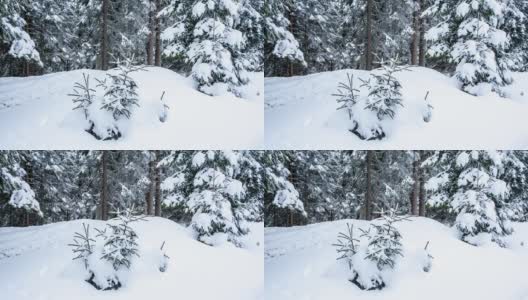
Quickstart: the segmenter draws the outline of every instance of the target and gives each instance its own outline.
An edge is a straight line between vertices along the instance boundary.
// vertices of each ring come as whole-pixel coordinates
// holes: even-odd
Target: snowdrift
[[[94,70],[80,70],[23,78],[0,78],[0,149],[154,149],[227,149],[252,149],[261,147],[263,140],[263,73],[252,73],[250,84],[242,92],[244,99],[229,95],[217,97],[211,97],[195,90],[192,80],[167,69],[150,67],[144,72],[133,73],[132,77],[139,86],[140,107],[134,110],[129,127],[125,129],[123,138],[117,141],[99,141],[85,131],[84,113],[80,110],[73,111],[72,97],[68,96],[73,90],[74,82],[81,82],[83,73],[89,74],[95,86],[95,78],[104,79],[106,72]],[[169,107],[167,121],[163,123],[159,122],[160,98],[165,90],[164,100]]]
[[[402,149],[524,149],[528,146],[528,127],[525,122],[528,108],[528,73],[518,73],[514,75],[515,83],[509,88],[510,100],[494,95],[476,97],[463,92],[457,87],[454,80],[436,71],[420,67],[412,67],[410,71],[395,74],[402,84],[403,107],[397,111],[397,115],[390,127],[386,128],[387,136],[383,141],[363,141],[349,131],[351,124],[345,111],[336,111],[338,104],[332,94],[337,93],[338,82],[346,82],[348,73],[353,74],[357,88],[361,83],[358,78],[367,80],[370,72],[358,70],[342,70],[289,78],[265,78],[265,133],[266,147],[272,149],[389,149],[393,150]],[[429,90],[428,102],[433,106],[432,119],[429,123],[423,122],[423,111],[426,106],[425,97]]]
[[[72,261],[73,255],[67,244],[71,243],[74,231],[82,231],[82,222],[88,223],[91,228],[104,228],[105,222],[90,220],[81,220],[24,228],[0,228],[0,289],[2,293],[2,299],[18,300],[31,299],[68,300],[75,299],[128,299],[170,299],[176,297],[180,299],[263,299],[263,264],[262,249],[263,227],[262,223],[252,224],[252,231],[246,240],[247,250],[228,245],[221,247],[211,247],[195,241],[187,229],[169,220],[160,218],[148,218],[146,222],[141,222],[132,224],[139,237],[139,247],[142,258],[134,260],[124,286],[116,291],[99,291],[83,280],[84,268],[81,261]],[[165,273],[158,272],[157,263],[151,254],[159,249],[163,241],[167,242],[164,248],[170,258],[168,268]]]
[[[403,237],[403,249],[405,256],[396,267],[395,271],[386,288],[380,291],[363,291],[348,281],[348,267],[344,261],[336,261],[337,253],[332,244],[336,242],[338,232],[345,231],[347,222],[353,223],[354,227],[367,228],[369,222],[357,220],[346,220],[289,228],[265,228],[265,299],[309,299],[314,300],[321,299],[395,299],[409,300],[416,299],[442,300],[449,299],[510,300],[528,300],[528,280],[525,269],[528,264],[528,247],[520,247],[520,240],[528,241],[528,223],[513,224],[516,231],[512,238],[519,246],[509,249],[505,249],[494,246],[486,247],[474,247],[457,239],[455,231],[433,220],[424,218],[411,218],[411,222],[404,222],[397,225]],[[428,249],[433,257],[432,268],[429,273],[424,273],[418,262],[421,257],[416,254],[430,241]]]

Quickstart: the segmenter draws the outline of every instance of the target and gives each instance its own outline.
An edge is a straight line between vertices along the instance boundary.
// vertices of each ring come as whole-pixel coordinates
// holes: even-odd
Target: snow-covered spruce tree
[[[486,151],[460,151],[456,152],[447,152],[437,155],[439,167],[442,171],[427,182],[427,187],[432,193],[428,201],[431,207],[447,207],[455,216],[454,225],[458,231],[461,239],[473,245],[480,245],[493,242],[502,247],[508,246],[504,238],[513,232],[510,223],[508,204],[511,194],[511,188],[510,183],[505,181],[505,176],[509,170],[504,167],[510,163],[519,164],[518,159],[510,152]]]
[[[403,101],[401,92],[402,86],[395,76],[396,73],[408,70],[406,66],[402,66],[398,65],[398,58],[391,59],[386,63],[381,61],[382,67],[379,73],[372,72],[368,80],[359,79],[363,82],[361,86],[368,88],[368,94],[365,100],[364,109],[373,113],[377,121],[369,122],[371,124],[363,124],[358,121],[354,121],[354,127],[349,130],[361,139],[366,140],[382,140],[386,135],[382,125],[382,122],[388,119],[394,119],[396,115],[398,106],[403,107]]]
[[[116,271],[123,267],[130,268],[133,256],[139,257],[137,239],[138,241],[138,236],[134,230],[130,226],[131,223],[143,220],[144,222],[144,217],[142,216],[135,215],[133,209],[128,209],[122,213],[116,211],[117,217],[116,224],[110,223],[107,224],[107,229],[110,229],[110,232],[102,231],[98,232],[104,237],[105,241],[101,258],[110,262]]]
[[[136,82],[131,78],[130,74],[139,71],[145,71],[144,66],[135,66],[133,63],[133,59],[127,59],[123,63],[117,62],[117,74],[107,73],[108,80],[110,78],[110,83],[106,84],[106,82],[100,82],[105,89],[105,94],[103,104],[101,108],[112,113],[114,120],[118,121],[123,117],[130,119],[132,112],[133,106],[139,106],[139,97],[137,92],[138,86]]]
[[[243,55],[241,51],[246,43],[246,37],[240,31],[235,28],[239,12],[239,2],[235,0],[185,0],[178,3],[173,3],[172,11],[177,20],[175,24],[164,31],[163,39],[168,42],[164,52],[165,56],[172,57],[183,56],[192,66],[191,74],[197,84],[200,91],[209,95],[220,95],[230,92],[238,95],[238,87],[248,82],[246,64],[238,61]]]
[[[260,159],[264,167],[265,185],[264,204],[268,210],[266,215],[267,223],[275,225],[283,225],[292,226],[300,223],[297,219],[304,220],[307,216],[303,203],[300,199],[299,192],[293,184],[292,172],[288,169],[293,166],[293,161],[295,160],[294,153],[287,151],[270,151],[263,154]]]
[[[523,22],[516,22],[524,18],[515,1],[487,0],[453,0],[449,1],[437,1],[425,12],[430,15],[438,14],[441,22],[431,28],[427,33],[427,39],[433,43],[429,51],[430,56],[444,58],[456,65],[455,76],[460,83],[463,90],[473,95],[483,95],[492,91],[504,96],[503,88],[513,82],[510,71],[514,66],[515,57],[510,56],[516,45],[512,44],[512,33],[516,35],[523,32],[522,26]]]
[[[262,71],[263,67],[263,43],[264,37],[263,18],[261,14],[263,9],[264,1],[262,0],[240,0],[239,12],[235,20],[235,28],[244,34],[247,42],[244,44],[240,55],[235,62],[235,64],[240,64],[239,69],[242,69],[252,71]]]
[[[381,212],[381,219],[372,221],[368,230],[359,229],[361,233],[358,239],[354,237],[354,233],[353,226],[347,224],[347,232],[338,234],[338,241],[335,245],[339,255],[338,259],[344,259],[352,273],[348,280],[363,290],[379,290],[386,287],[386,277],[394,268],[399,257],[403,257],[402,242],[401,244],[402,237],[400,233],[394,225],[396,223],[403,220],[407,220],[406,217],[396,215],[396,210],[392,209],[387,213]]]
[[[248,189],[238,178],[240,174],[241,153],[230,151],[185,151],[177,154],[173,159],[177,167],[174,175],[163,181],[162,188],[169,193],[164,200],[165,205],[178,206],[185,212],[190,215],[190,227],[194,229],[198,240],[210,245],[219,245],[228,241],[238,246],[242,246],[239,238],[249,232],[247,221],[251,219],[251,211],[246,200]]]
[[[83,82],[74,84],[74,92],[70,95],[75,105],[74,109],[82,109],[88,124],[86,131],[99,140],[118,140],[122,135],[120,124],[123,119],[130,119],[132,115],[134,106],[139,106],[138,86],[131,76],[131,73],[145,70],[143,66],[135,66],[132,59],[127,59],[122,63],[118,61],[118,66],[115,72],[110,72],[105,75],[108,77],[103,80],[96,79],[98,83],[95,87],[91,87],[88,75],[83,74]]]
[[[4,151],[0,156],[0,204],[7,212],[11,210],[13,213],[9,215],[9,220],[4,220],[10,225],[19,225],[27,226],[31,225],[29,218],[32,216],[43,217],[40,205],[36,198],[35,193],[29,183],[31,179],[23,166],[26,158],[18,152],[8,151]]]
[[[2,67],[0,70],[9,74],[12,73],[8,70],[3,70],[3,65],[8,66],[8,59],[21,60],[25,62],[30,62],[35,63],[40,66],[43,66],[34,40],[26,30],[27,23],[22,16],[26,10],[25,3],[14,0],[4,0],[0,2],[0,60]]]
[[[264,56],[266,57],[265,74],[273,75],[276,73],[275,66],[291,64],[298,64],[302,66],[306,66],[303,53],[300,48],[300,44],[294,35],[289,29],[290,25],[287,15],[294,5],[293,1],[270,0],[264,2],[263,12],[265,37],[264,38]],[[271,59],[276,59],[279,63],[274,64]]]

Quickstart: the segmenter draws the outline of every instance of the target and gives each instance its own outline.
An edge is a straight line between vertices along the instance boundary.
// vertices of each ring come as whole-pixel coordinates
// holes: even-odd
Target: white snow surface
[[[263,73],[250,73],[250,84],[242,88],[243,99],[230,95],[212,97],[201,93],[194,88],[192,80],[167,69],[156,67],[148,67],[146,72],[131,73],[138,86],[140,108],[135,108],[121,139],[117,141],[99,141],[85,131],[86,123],[82,110],[73,110],[72,97],[68,96],[73,90],[74,82],[82,82],[82,73],[90,74],[91,86],[96,86],[95,78],[104,79],[106,72],[95,70],[79,70],[22,78],[0,78],[0,149],[26,149],[30,150],[53,149],[124,149],[257,149],[262,147],[264,134],[263,129]],[[165,90],[164,102],[169,106],[167,119],[165,123],[160,122],[159,115],[162,105],[160,99]]]
[[[462,91],[458,88],[455,80],[434,70],[420,67],[412,67],[409,72],[402,72],[395,74],[402,84],[403,108],[397,109],[395,120],[383,121],[387,137],[381,141],[363,141],[349,131],[351,123],[345,110],[336,111],[338,105],[334,96],[339,82],[347,82],[347,72],[353,74],[356,88],[360,86],[359,78],[368,79],[369,72],[361,70],[344,70],[287,78],[265,78],[265,132],[266,148],[283,150],[288,149],[324,150],[355,149],[389,149],[393,150],[412,149],[526,149],[528,145],[528,126],[526,126],[526,116],[528,112],[528,73],[513,73],[514,83],[508,88],[509,98],[502,98],[495,94],[476,97]],[[427,109],[427,102],[433,106],[431,119],[429,123],[424,122],[424,113]],[[428,102],[424,101],[425,95],[429,91]]]
[[[247,247],[243,249],[234,247],[229,244],[219,247],[208,246],[193,239],[190,230],[169,220],[160,218],[148,218],[146,222],[139,222],[132,225],[139,237],[139,251],[142,258],[134,258],[131,269],[122,287],[116,291],[98,291],[84,280],[84,267],[81,260],[72,261],[73,254],[67,244],[71,243],[74,231],[82,232],[82,223],[89,223],[91,229],[96,228],[103,229],[106,222],[90,220],[80,220],[24,228],[0,227],[0,281],[1,299],[20,300],[56,300],[121,299],[125,300],[144,299],[205,299],[233,299],[238,300],[263,299],[264,274],[263,267],[263,223],[251,223],[251,232],[244,240]],[[158,270],[160,247],[165,240],[164,251],[170,257],[167,270],[163,273]]]
[[[265,228],[265,299],[281,300],[292,299],[326,300],[373,299],[416,300],[420,299],[437,300],[453,299],[506,300],[528,300],[528,279],[525,275],[525,268],[528,264],[528,223],[513,223],[515,231],[512,237],[512,247],[507,249],[501,248],[492,243],[488,246],[476,247],[460,241],[453,229],[433,220],[424,218],[411,218],[411,222],[401,222],[396,225],[402,235],[403,252],[405,257],[398,262],[393,274],[387,281],[387,287],[380,291],[363,291],[348,281],[349,271],[345,261],[337,259],[336,248],[331,245],[337,242],[337,232],[346,232],[346,222],[353,223],[355,233],[359,235],[358,226],[366,230],[369,222],[357,220],[343,220],[290,228]],[[423,272],[424,258],[424,247],[428,240],[428,253],[433,256],[431,271]],[[524,246],[519,246],[524,239]]]

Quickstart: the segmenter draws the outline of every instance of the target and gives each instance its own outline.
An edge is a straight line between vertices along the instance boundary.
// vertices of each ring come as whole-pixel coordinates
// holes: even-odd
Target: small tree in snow
[[[72,100],[76,106],[72,109],[75,109],[73,110],[82,109],[86,119],[93,123],[93,121],[89,120],[89,107],[93,104],[96,91],[90,87],[89,76],[88,74],[83,73],[83,83],[77,82],[74,85],[74,93],[67,95],[75,98]]]
[[[349,280],[361,289],[366,290],[376,290],[383,289],[386,285],[386,274],[393,271],[399,257],[403,257],[402,243],[401,242],[402,237],[398,230],[394,226],[395,223],[407,219],[407,217],[397,216],[395,210],[391,210],[387,213],[381,211],[382,219],[371,222],[369,229],[365,230],[360,228],[361,234],[359,238],[354,238],[354,233],[353,226],[347,224],[347,232],[338,234],[338,241],[335,245],[339,255],[338,259],[346,261],[352,273]]]
[[[395,265],[398,256],[403,257],[401,241],[402,237],[398,230],[394,226],[395,223],[403,220],[409,220],[405,217],[397,216],[395,210],[389,210],[388,213],[381,212],[382,217],[380,225],[374,222],[370,224],[374,231],[371,235],[370,229],[367,231],[363,231],[363,235],[367,237],[369,241],[365,258],[374,262],[377,266],[378,270],[383,270],[387,268],[393,269]]]
[[[357,102],[358,102],[358,98],[359,90],[354,87],[354,76],[347,73],[347,77],[348,81],[345,83],[340,81],[338,88],[338,92],[332,96],[338,97],[337,101],[339,105],[338,110],[346,110],[349,116],[349,120],[353,120],[353,109]]]
[[[108,80],[109,78],[111,83],[107,84],[106,79],[103,81],[99,81],[100,86],[104,87],[105,91],[103,104],[101,108],[111,112],[115,120],[117,121],[124,117],[128,119],[131,117],[133,106],[139,107],[139,97],[137,92],[138,86],[136,82],[129,76],[132,72],[145,71],[144,66],[133,66],[133,60],[129,59],[122,63],[118,62],[117,74],[113,74],[107,73]]]
[[[121,272],[130,268],[134,256],[139,257],[138,240],[138,236],[134,230],[130,227],[131,223],[145,219],[141,216],[135,216],[133,209],[128,209],[123,213],[117,212],[118,216],[114,223],[107,223],[107,227],[103,230],[95,229],[98,233],[94,239],[90,235],[89,226],[83,223],[83,233],[75,233],[74,238],[74,242],[70,245],[75,255],[74,260],[78,259],[82,259],[87,273],[86,281],[99,290],[106,290],[119,289],[122,285],[120,277]]]
[[[82,260],[86,269],[90,266],[88,264],[90,255],[92,255],[94,250],[95,242],[96,242],[90,235],[89,225],[83,223],[83,233],[75,232],[74,237],[74,242],[71,244],[67,244],[73,248],[72,251],[77,255],[74,260],[78,259]]]
[[[337,94],[333,95],[338,97],[337,101],[341,104],[337,109],[346,109],[350,118],[353,122],[353,126],[350,131],[363,140],[382,140],[386,135],[382,125],[383,121],[395,118],[398,106],[403,106],[402,102],[401,83],[395,78],[395,73],[408,70],[407,67],[398,65],[398,59],[391,59],[388,63],[381,62],[382,68],[379,73],[372,72],[368,80],[359,79],[362,83],[361,87],[365,87],[368,91],[367,97],[359,97],[359,90],[354,87],[353,82],[353,78],[348,74],[348,83],[340,83]],[[365,111],[360,112],[355,108],[360,101]],[[370,113],[374,116],[370,118],[366,118],[358,114],[368,114]]]
[[[137,241],[138,237],[135,231],[130,227],[130,223],[145,219],[143,216],[135,216],[132,209],[127,209],[123,214],[117,212],[118,216],[117,218],[118,224],[113,224],[109,223],[107,226],[110,230],[110,232],[103,231],[99,231],[99,235],[103,237],[105,241],[101,259],[104,259],[110,262],[116,271],[123,267],[130,268],[133,256],[139,257]]]
[[[381,62],[382,67],[381,74],[372,73],[367,81],[362,80],[363,86],[368,88],[368,96],[365,109],[373,111],[379,120],[381,121],[387,118],[394,119],[397,107],[399,106],[403,107],[401,89],[402,87],[400,82],[394,77],[395,73],[403,71],[408,71],[407,67],[398,65],[398,58],[392,59],[387,63]]]

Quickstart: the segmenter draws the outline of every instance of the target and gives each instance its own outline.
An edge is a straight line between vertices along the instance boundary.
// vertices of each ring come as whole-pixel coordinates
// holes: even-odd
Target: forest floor
[[[265,133],[266,147],[270,149],[350,149],[415,149],[419,150],[438,149],[506,149],[525,149],[528,145],[528,127],[525,122],[528,111],[528,73],[514,73],[515,82],[509,89],[509,98],[502,98],[495,94],[477,97],[462,92],[453,79],[434,70],[420,67],[414,67],[409,70],[395,74],[402,84],[403,103],[404,107],[398,109],[396,116],[385,129],[387,136],[383,141],[363,141],[349,131],[351,124],[346,111],[337,109],[338,105],[334,96],[337,91],[338,82],[347,82],[347,73],[353,74],[356,88],[360,86],[359,78],[368,79],[369,72],[358,70],[344,70],[287,78],[265,78]],[[432,119],[429,123],[423,122],[423,112],[426,107],[425,96],[429,90],[428,100],[433,107]]]
[[[474,247],[457,239],[453,229],[431,219],[421,218],[413,218],[408,222],[402,222],[397,225],[403,237],[403,250],[404,256],[397,265],[387,287],[380,291],[363,291],[349,281],[349,268],[343,260],[337,260],[336,248],[331,245],[337,242],[337,233],[347,231],[346,222],[352,223],[355,231],[359,227],[366,228],[368,222],[357,220],[346,220],[289,228],[265,228],[265,299],[307,299],[314,300],[331,299],[335,300],[346,299],[399,299],[412,300],[416,299],[443,300],[447,299],[512,300],[528,300],[528,279],[526,275],[526,267],[528,263],[528,246],[520,246],[521,240],[528,241],[528,223],[515,223],[512,243],[517,245],[507,249],[496,246]],[[431,271],[427,273],[422,270],[420,262],[422,250],[429,240],[428,249],[433,258]]]
[[[194,88],[192,80],[167,69],[150,67],[144,72],[132,73],[131,77],[137,82],[140,101],[140,107],[134,110],[128,127],[124,130],[122,138],[117,141],[99,141],[84,130],[87,126],[82,110],[72,110],[74,105],[70,96],[75,82],[82,82],[84,73],[89,74],[92,81],[91,85],[95,87],[95,78],[104,79],[106,72],[94,70],[80,70],[23,78],[0,78],[0,149],[7,149],[104,149],[198,149],[253,149],[262,147],[264,137],[263,126],[263,73],[251,73],[251,83],[242,90],[243,99],[230,95],[211,97],[199,92]],[[165,92],[164,100],[169,107],[167,121],[163,123],[159,121],[159,113],[161,106],[160,97]]]
[[[90,220],[81,220],[22,228],[0,228],[0,290],[2,299],[21,300],[121,299],[125,300],[142,299],[227,299],[232,300],[262,299],[264,282],[263,257],[263,223],[251,223],[251,232],[244,241],[246,248],[237,248],[229,244],[219,247],[208,246],[195,240],[188,229],[167,219],[157,218],[148,218],[146,222],[137,222],[132,225],[139,237],[139,250],[141,257],[134,260],[123,287],[116,291],[98,291],[84,280],[84,267],[81,260],[71,260],[74,256],[67,244],[71,243],[74,232],[82,232],[82,222],[90,224],[90,228],[104,228],[106,222]],[[162,273],[158,271],[159,248],[164,240],[166,242],[164,248],[170,259],[166,272]]]

